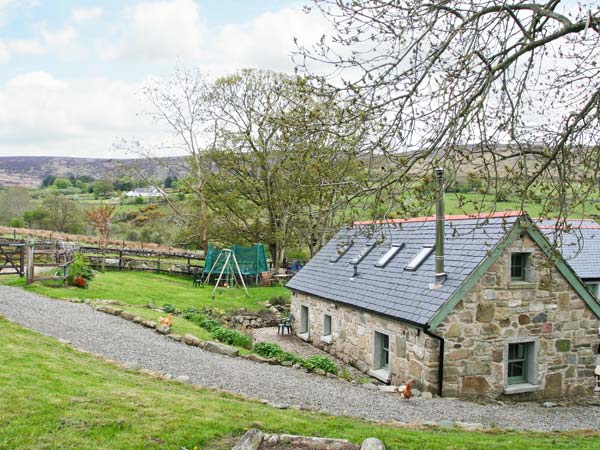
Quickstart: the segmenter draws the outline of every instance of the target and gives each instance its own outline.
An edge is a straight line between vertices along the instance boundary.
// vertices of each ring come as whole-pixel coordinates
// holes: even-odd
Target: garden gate
[[[24,241],[17,242],[5,240],[0,240],[0,275],[17,274],[20,276],[24,276],[25,272],[25,245]]]

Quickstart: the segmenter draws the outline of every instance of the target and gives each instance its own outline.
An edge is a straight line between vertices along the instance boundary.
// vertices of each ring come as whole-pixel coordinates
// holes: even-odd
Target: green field
[[[234,439],[253,426],[267,432],[290,433],[345,438],[357,443],[370,436],[380,437],[390,449],[508,449],[596,449],[600,436],[596,433],[525,433],[492,431],[488,432],[465,432],[457,430],[413,430],[347,418],[290,410],[279,410],[257,402],[244,400],[235,396],[156,379],[121,369],[59,343],[51,338],[39,335],[0,319],[0,448],[13,449],[167,449],[195,448],[216,450],[232,448]]]
[[[219,308],[225,311],[243,308],[250,310],[256,310],[264,308],[264,302],[275,296],[283,296],[289,299],[290,293],[286,288],[281,286],[267,287],[248,287],[249,297],[246,297],[242,288],[219,288],[216,293],[214,301],[211,297],[213,286],[199,287],[194,288],[190,278],[143,272],[130,271],[116,272],[97,272],[88,289],[83,289],[75,287],[55,287],[39,284],[24,287],[28,290],[56,299],[66,299],[115,300],[130,305],[140,305],[153,304],[160,307],[168,303],[182,310],[188,307],[202,308],[207,307]],[[25,286],[25,280],[12,277],[3,282],[15,286]]]

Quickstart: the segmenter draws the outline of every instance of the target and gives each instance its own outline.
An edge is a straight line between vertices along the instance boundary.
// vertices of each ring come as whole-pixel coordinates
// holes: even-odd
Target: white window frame
[[[517,338],[506,340],[504,348],[504,394],[515,394],[535,391],[543,388],[538,381],[538,359],[539,343],[538,338]],[[515,344],[528,344],[526,362],[527,366],[526,370],[527,380],[521,383],[509,383],[508,371],[509,363],[508,359],[510,346]]]
[[[299,336],[302,338],[308,338],[309,334],[310,324],[310,311],[309,307],[305,305],[300,305],[300,321]]]
[[[321,337],[321,341],[322,341],[329,344],[332,342],[332,324],[333,320],[331,315],[329,314],[324,314],[323,319],[323,334]]]

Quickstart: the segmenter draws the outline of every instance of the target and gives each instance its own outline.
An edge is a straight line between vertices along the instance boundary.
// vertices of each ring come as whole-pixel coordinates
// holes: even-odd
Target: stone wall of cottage
[[[309,323],[308,342],[326,351],[365,372],[374,368],[375,331],[390,336],[390,364],[389,371],[391,384],[400,384],[411,380],[413,387],[437,393],[437,377],[439,350],[439,342],[427,335],[421,330],[410,325],[378,315],[298,292],[294,292],[290,311],[295,318],[294,332],[299,335],[300,328],[301,306],[307,306],[309,311]],[[331,343],[324,342],[321,338],[324,330],[324,318],[326,314],[332,317]]]
[[[590,309],[529,236],[525,235],[522,239],[515,240],[511,245],[463,298],[435,332],[445,338],[444,396],[502,398],[505,394],[507,367],[507,343],[521,339],[534,341],[537,352],[537,390],[528,393],[512,394],[508,398],[519,400],[558,399],[590,394],[593,388],[598,321]],[[510,281],[511,252],[526,252],[530,254],[530,278],[528,284],[520,285]]]

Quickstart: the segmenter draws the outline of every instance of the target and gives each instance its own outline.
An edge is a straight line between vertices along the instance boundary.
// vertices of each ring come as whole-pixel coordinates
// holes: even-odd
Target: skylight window
[[[375,244],[366,244],[361,250],[351,261],[351,264],[355,265],[361,262],[367,255],[375,246]]]
[[[406,267],[405,270],[411,271],[415,271],[429,256],[434,250],[434,245],[425,245],[422,249],[413,259]]]
[[[336,247],[336,251],[330,260],[330,262],[336,262],[349,250],[352,245],[352,243],[348,243],[344,244],[338,244]]]
[[[381,257],[375,265],[375,267],[379,267],[380,268],[385,267],[388,263],[405,245],[406,244],[402,243],[400,244],[392,245],[388,251]]]

